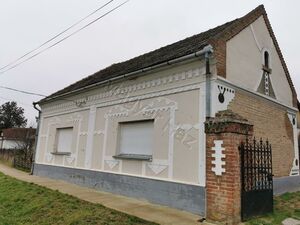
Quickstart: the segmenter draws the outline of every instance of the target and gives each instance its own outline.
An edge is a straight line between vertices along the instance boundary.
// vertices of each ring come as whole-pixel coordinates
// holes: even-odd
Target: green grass
[[[30,183],[23,182],[7,176],[0,173],[0,225],[98,225],[102,224],[109,225],[114,225],[155,224],[143,220],[139,218],[132,216],[110,209],[98,204],[93,204],[59,192],[55,191]]]
[[[253,225],[280,225],[283,220],[290,217],[296,219],[300,220],[300,192],[297,192],[293,193],[287,193],[280,196],[275,197],[274,202],[275,204],[274,209],[274,213],[272,214],[267,215],[263,217],[259,217],[251,220],[246,223],[246,224]]]

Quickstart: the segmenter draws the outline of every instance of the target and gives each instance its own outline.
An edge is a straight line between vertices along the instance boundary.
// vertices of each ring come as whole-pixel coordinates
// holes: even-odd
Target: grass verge
[[[278,225],[282,224],[282,221],[287,218],[293,218],[299,220],[300,220],[300,192],[296,192],[294,193],[287,193],[280,196],[276,196],[274,200],[275,205],[274,208],[274,213],[261,217],[255,218],[247,222],[246,224],[251,225]]]
[[[109,225],[129,225],[144,224],[146,225],[155,224],[136,217],[125,214],[105,207],[99,204],[90,203],[71,196],[36,185],[37,184],[23,182],[0,173],[0,224],[3,225],[88,225],[98,225],[102,224]]]

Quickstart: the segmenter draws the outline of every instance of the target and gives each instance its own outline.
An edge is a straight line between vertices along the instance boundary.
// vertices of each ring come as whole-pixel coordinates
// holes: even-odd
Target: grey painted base
[[[145,199],[150,202],[167,206],[191,212],[203,216],[205,215],[205,188],[193,185],[183,184],[138,177],[116,174],[87,170],[46,165],[39,164],[35,164],[34,169],[34,175],[48,177],[62,180],[79,185],[113,193],[141,199]]]
[[[274,195],[279,195],[287,192],[291,192],[300,191],[300,176],[290,176],[288,177],[274,178]]]

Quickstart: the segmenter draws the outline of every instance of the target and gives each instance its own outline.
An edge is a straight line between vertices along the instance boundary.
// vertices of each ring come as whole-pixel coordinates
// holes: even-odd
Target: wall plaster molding
[[[154,100],[149,103],[144,105],[139,105],[139,103],[132,105],[131,107],[122,105],[117,105],[110,109],[109,112],[104,115],[105,121],[104,139],[103,143],[102,162],[102,170],[104,170],[105,159],[106,155],[105,149],[107,148],[107,136],[109,124],[113,122],[115,118],[130,117],[134,117],[138,115],[142,116],[143,118],[148,119],[150,114],[153,120],[158,113],[158,112],[163,111],[169,112],[170,114],[168,121],[169,134],[168,161],[169,169],[168,174],[168,178],[172,179],[173,175],[173,163],[174,141],[175,115],[175,112],[178,106],[177,102],[176,102],[164,97],[152,99]],[[149,166],[147,163],[143,163],[142,167],[142,173],[144,177],[146,169],[146,166],[152,167],[154,173],[158,173],[163,172],[158,170],[163,170],[167,168],[160,167],[155,164]],[[122,160],[119,160],[119,172],[123,173],[122,172]]]
[[[212,83],[211,96],[212,96],[211,114],[212,117],[215,117],[215,114],[220,111],[227,110],[230,103],[234,98],[235,96],[235,90],[227,85],[221,83],[216,80]]]
[[[81,97],[75,100],[59,104],[55,103],[50,103],[42,107],[43,113],[50,113],[63,111],[67,109],[77,109],[79,101],[81,106],[86,106],[95,105],[101,103],[105,99],[109,99],[109,98],[122,96],[123,97],[127,95],[132,94],[138,91],[145,90],[157,87],[162,87],[172,83],[181,84],[180,82],[184,80],[190,80],[201,76],[205,74],[204,66],[200,68],[195,68],[176,73],[170,75],[152,79],[147,81],[142,81],[135,83],[137,84],[128,85],[124,87],[114,88],[109,89],[111,90],[104,91],[98,94],[85,97]],[[114,86],[118,87],[118,83]]]
[[[148,168],[150,168],[152,172],[156,175],[158,175],[164,171],[168,166],[168,165],[153,163],[147,163]]]
[[[104,160],[105,164],[108,165],[108,166],[111,170],[118,165],[119,165],[120,161],[118,160],[112,160],[114,159],[106,160],[108,159]]]
[[[65,161],[68,165],[72,165],[73,162],[75,162],[75,157],[73,153],[71,156],[65,156]]]
[[[225,165],[225,161],[222,161],[223,158],[224,160],[226,156],[224,152],[225,150],[225,148],[223,146],[222,148],[223,140],[214,140],[214,142],[215,146],[211,148],[215,153],[212,154],[212,158],[213,157],[216,159],[212,161],[212,163],[214,166],[213,168],[212,166],[212,170],[217,176],[221,176],[223,175],[221,174],[226,172],[225,168],[221,167]]]
[[[54,159],[53,154],[49,153],[47,153],[46,152],[45,157],[47,163],[52,163],[53,159]]]
[[[95,130],[93,134],[96,135],[104,135],[104,131],[102,130],[96,130],[96,132]]]
[[[63,157],[63,166],[67,163],[71,163],[75,162],[75,166],[77,162],[78,147],[79,145],[79,137],[87,135],[87,132],[81,132],[82,115],[78,113],[75,113],[75,114],[68,116],[66,120],[62,122],[62,119],[58,117],[54,117],[50,119],[48,124],[47,125],[47,133],[45,134],[41,134],[43,133],[39,134],[46,139],[45,144],[45,153],[44,160],[49,163],[52,162],[53,165],[54,163],[54,158],[57,157]],[[77,123],[78,125],[77,140],[76,146],[75,153],[72,153],[71,156],[55,156],[51,153],[53,150],[51,146],[49,146],[49,142],[50,132],[51,128],[57,129],[56,128],[69,126],[70,122],[74,127]],[[55,142],[55,137],[51,137],[54,138],[53,142],[54,141]],[[40,148],[40,143],[38,148],[39,150]]]
[[[295,154],[293,162],[293,165],[290,172],[290,176],[294,176],[299,175],[299,156],[298,141],[298,137],[297,120],[297,116],[296,114],[291,112],[287,112],[287,115],[291,123],[293,130],[293,136],[294,150]]]

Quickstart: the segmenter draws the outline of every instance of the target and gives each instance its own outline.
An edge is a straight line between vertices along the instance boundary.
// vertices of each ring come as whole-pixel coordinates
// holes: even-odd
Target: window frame
[[[137,160],[152,161],[154,146],[154,126],[155,120],[153,119],[145,119],[141,120],[137,120],[127,121],[118,122],[117,130],[118,128],[117,137],[117,148],[116,152],[117,154],[113,156],[114,158],[119,159]],[[149,154],[123,153],[121,149],[121,129],[122,124],[127,124],[144,123],[148,123],[146,122],[152,123],[153,127],[152,126],[153,131],[152,140],[153,145],[151,150],[152,152],[149,156]]]
[[[57,155],[71,155],[72,151],[73,134],[74,128],[73,126],[68,126],[66,127],[57,127],[56,130],[55,136],[54,149],[52,153],[52,154]],[[62,130],[68,130],[66,129],[71,129],[72,136],[70,150],[68,151],[59,151],[58,147],[59,145],[59,131]]]

